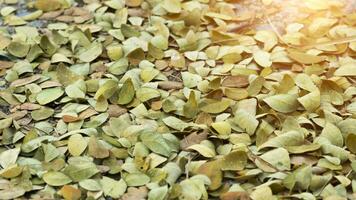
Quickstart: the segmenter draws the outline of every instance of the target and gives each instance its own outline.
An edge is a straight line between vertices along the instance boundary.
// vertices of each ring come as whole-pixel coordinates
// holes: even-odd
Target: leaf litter
[[[274,199],[356,199],[356,59],[355,4],[350,0],[317,0],[285,1],[277,0],[245,1],[165,0],[161,1],[125,0],[85,1],[41,0],[0,0],[0,81],[0,199],[121,199],[125,200],[148,199],[152,200],[181,199],[197,200],[202,199],[251,199],[255,200]]]

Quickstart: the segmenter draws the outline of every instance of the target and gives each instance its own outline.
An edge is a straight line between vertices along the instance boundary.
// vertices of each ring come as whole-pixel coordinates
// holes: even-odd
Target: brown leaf
[[[237,88],[245,87],[249,85],[248,76],[242,75],[238,75],[234,76],[229,76],[225,78],[222,82],[222,86],[227,87],[239,87]]]
[[[63,121],[67,123],[75,122],[81,120],[81,118],[74,116],[68,115],[64,115],[62,118]]]
[[[187,150],[188,147],[194,144],[198,144],[202,141],[206,139],[207,139],[208,133],[204,132],[198,134],[195,132],[193,132],[186,137],[180,141],[180,145],[181,149],[186,150]]]
[[[64,12],[60,10],[56,11],[52,11],[44,13],[39,19],[44,20],[52,20],[59,16]]]
[[[121,200],[144,200],[146,199],[148,194],[148,190],[147,187],[143,186],[142,186],[138,188],[133,187],[129,187],[127,190],[127,191],[121,198]]]
[[[293,155],[295,156],[291,156],[291,164],[296,165],[296,166],[305,164],[312,165],[316,164],[318,162],[318,158],[314,156],[302,155]]]
[[[212,125],[210,124],[214,122],[213,121],[211,115],[207,113],[201,112],[197,117],[195,121],[195,123],[200,124],[205,124],[209,126]]]
[[[74,21],[74,17],[72,16],[64,15],[60,15],[62,16],[58,16],[56,19],[57,21],[69,23]]]
[[[37,104],[29,103],[26,102],[26,103],[21,104],[20,107],[21,110],[36,110],[41,108],[41,106]]]
[[[214,90],[208,93],[205,97],[211,99],[221,100],[222,99],[224,94],[222,90],[220,89],[216,89],[218,90]]]
[[[170,81],[162,81],[158,83],[159,88],[163,89],[164,90],[178,89],[182,89],[183,88],[183,84],[182,82]]]
[[[222,200],[249,200],[250,198],[249,199],[249,194],[246,192],[227,192],[222,194],[221,193],[220,198]]]
[[[109,115],[109,117],[117,117],[125,113],[127,113],[127,109],[122,107],[118,105],[109,105],[108,107],[108,111],[107,111]]]
[[[109,156],[109,150],[107,149],[100,143],[99,142],[95,136],[91,136],[89,140],[88,147],[88,151],[89,155],[95,158],[105,158]]]
[[[85,119],[90,118],[90,117],[95,115],[99,113],[98,112],[91,108],[87,108],[87,109],[80,113],[78,117],[81,119]]]
[[[18,79],[14,81],[10,84],[10,87],[17,87],[25,85],[36,81],[41,78],[41,75],[33,75],[35,76],[26,77],[28,78]]]
[[[0,60],[0,69],[7,69],[12,67],[15,63],[8,61],[4,61]]]
[[[153,110],[155,110],[156,111],[161,109],[162,107],[162,101],[153,101],[151,104],[152,111]]]
[[[142,17],[147,17],[149,16],[149,12],[146,11],[148,10],[145,10],[137,8],[129,8],[128,10],[128,14],[129,16]]]
[[[78,189],[72,186],[68,185],[64,185],[61,189],[60,191],[65,200],[76,200],[80,199],[81,195],[81,191]]]

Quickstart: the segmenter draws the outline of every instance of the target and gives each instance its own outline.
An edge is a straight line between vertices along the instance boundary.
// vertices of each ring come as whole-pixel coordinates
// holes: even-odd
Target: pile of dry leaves
[[[233,0],[0,0],[0,145],[0,199],[92,199],[153,200],[177,199],[184,200],[215,199],[231,200],[244,199],[263,200],[288,199],[317,200],[356,199],[356,13],[344,0],[300,0],[292,13],[281,11],[282,3],[278,0],[262,0],[247,8],[243,1]],[[288,24],[280,24],[284,17]]]

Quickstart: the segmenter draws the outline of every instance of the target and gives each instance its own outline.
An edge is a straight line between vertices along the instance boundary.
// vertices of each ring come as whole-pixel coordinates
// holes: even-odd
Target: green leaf
[[[318,150],[321,146],[322,145],[315,143],[311,143],[313,144],[306,144],[295,146],[288,146],[285,148],[289,151],[288,152],[295,154],[299,154],[303,153],[310,152]]]
[[[50,56],[51,56],[56,52],[58,47],[57,47],[47,35],[43,35],[45,36],[42,36],[40,42],[40,46],[43,51]]]
[[[132,78],[128,78],[124,83],[120,90],[119,95],[118,104],[122,105],[130,103],[133,99],[135,95],[135,89],[131,79]]]
[[[103,191],[105,196],[109,196],[113,198],[120,198],[125,192],[127,188],[127,185],[123,179],[121,179],[118,181],[115,180],[111,178],[104,176],[100,181],[101,187],[102,185]]]
[[[98,173],[99,171],[94,163],[87,158],[83,157],[72,157],[68,162],[68,166],[65,168],[64,173],[70,177],[74,182],[78,182],[92,177],[94,175]]]
[[[312,177],[312,169],[310,165],[303,165],[287,176],[283,179],[283,185],[289,189],[291,190],[295,189],[299,189],[304,190],[308,189],[311,183]]]
[[[278,198],[276,197],[274,197],[272,191],[270,187],[266,186],[260,186],[256,188],[257,189],[253,191],[250,196],[251,196],[251,199],[256,200],[273,200]]]
[[[146,87],[143,87],[139,88],[136,92],[136,96],[141,102],[145,102],[152,99],[160,97],[161,94],[160,93],[157,89]]]
[[[39,138],[34,138],[29,141],[28,141],[21,146],[21,150],[26,153],[32,152],[34,150],[41,146],[41,143],[45,141],[52,141],[56,140],[56,138],[52,136],[46,135],[45,136],[37,137]]]
[[[256,132],[256,143],[257,147],[258,147],[267,141],[269,136],[273,133],[274,129],[274,127],[266,121],[264,120],[262,120]]]
[[[268,140],[259,147],[259,149],[261,149],[267,147],[283,147],[301,145],[304,141],[304,134],[300,132],[296,131],[288,131],[290,132],[283,133],[275,137]]]
[[[102,51],[102,44],[98,42],[93,42],[87,49],[83,49],[78,55],[79,59],[83,62],[91,62],[95,60],[95,59],[101,55]]]
[[[168,145],[166,141],[161,134],[157,133],[149,132],[150,131],[145,131],[140,134],[140,138],[141,140],[144,144],[146,146],[153,152],[167,157],[170,156],[172,150],[170,146]]]
[[[249,135],[253,135],[255,132],[259,124],[259,121],[256,119],[257,118],[244,110],[240,110],[235,113],[235,115],[234,122],[240,127],[246,131]]]
[[[37,102],[41,105],[43,105],[47,104],[56,100],[64,94],[64,91],[59,87],[54,87],[56,88],[51,88],[42,90],[41,92],[37,94],[36,98]]]
[[[186,103],[183,107],[183,112],[185,117],[190,118],[191,118],[195,117],[198,112],[198,104],[196,99],[195,92],[193,91],[191,91],[189,95],[188,101]]]
[[[260,158],[267,162],[279,170],[283,171],[286,170],[290,170],[291,166],[291,164],[289,154],[287,150],[283,148],[278,148],[271,150],[261,155]],[[259,166],[259,160],[256,160],[256,165]]]
[[[129,173],[131,174],[127,174],[124,178],[125,181],[128,186],[141,186],[146,184],[150,182],[150,177],[145,174],[141,173]]]
[[[247,163],[247,159],[248,159],[246,152],[242,151],[233,151],[223,157],[221,163],[221,170],[229,170],[233,171],[242,170],[244,169]]]
[[[79,186],[89,191],[100,191],[102,189],[100,184],[97,180],[91,179],[87,179],[83,180],[79,182]]]
[[[68,85],[65,89],[65,91],[68,96],[69,97],[73,99],[83,99],[85,98],[86,86],[83,80],[79,81],[77,81],[76,84],[74,84]]]
[[[83,80],[84,78],[84,77],[78,74],[71,70],[73,69],[71,68],[66,67],[64,64],[59,64],[57,67],[56,72],[58,80],[63,86],[67,87],[67,86],[76,82],[79,80]]]
[[[327,122],[319,137],[323,137],[330,141],[331,144],[341,147],[343,146],[343,137],[341,133],[341,132],[338,127],[331,123]]]
[[[321,99],[320,93],[318,89],[317,89],[312,92],[308,94],[303,96],[303,97],[298,98],[299,103],[308,111],[310,112],[314,112],[320,105]]]
[[[342,121],[340,121],[337,125],[340,130],[343,134],[346,134],[353,133],[355,129],[356,131],[356,119],[351,118],[347,118],[349,119],[346,119]]]
[[[168,188],[167,186],[163,186],[161,187],[153,188],[148,194],[148,200],[162,200],[166,199],[166,197],[168,193]]]
[[[327,141],[328,142],[322,141],[318,141],[319,144],[321,144],[321,149],[324,154],[329,154],[340,159],[341,161],[345,161],[349,158],[350,154],[349,151],[346,150],[342,148],[331,144]]]
[[[7,49],[11,54],[17,57],[25,57],[27,54],[30,48],[30,45],[20,42],[12,42],[8,45]]]
[[[118,85],[117,81],[109,79],[102,85],[100,87],[96,92],[94,98],[95,99],[99,99],[102,95],[105,99],[109,99],[116,91],[118,87]]]
[[[182,174],[182,171],[180,167],[177,163],[173,162],[169,162],[163,167],[162,168],[163,171],[167,173],[167,176],[165,180],[168,184],[173,185],[179,178]]]
[[[212,100],[207,100],[205,101],[200,109],[201,109],[201,111],[208,113],[214,113],[212,114],[220,113],[224,111],[230,106],[231,102],[231,100],[229,99],[225,99],[225,98],[220,101]]]
[[[64,174],[60,172],[48,172],[43,175],[43,179],[48,185],[55,186],[60,186],[65,185],[72,182],[72,181],[69,177]]]
[[[182,78],[184,86],[188,87],[189,88],[193,88],[197,86],[199,82],[203,81],[202,80],[201,76],[197,75],[198,74],[193,74],[189,72],[182,72],[181,75],[182,73]]]
[[[46,119],[50,117],[54,114],[54,110],[48,107],[43,107],[38,110],[34,110],[36,111],[31,112],[31,116],[34,120],[38,121]]]
[[[42,147],[45,155],[44,159],[46,162],[50,162],[51,161],[60,155],[60,153],[56,147],[54,145],[50,144],[42,144]]]
[[[12,165],[15,164],[17,159],[20,152],[20,148],[13,148],[15,149],[10,149],[2,152],[0,155],[0,166],[3,168],[7,168]]]
[[[298,107],[298,103],[297,98],[295,95],[283,94],[279,94],[277,95],[271,96],[264,99],[262,100],[265,102],[273,109],[279,112],[286,113],[294,112]]]
[[[176,130],[182,131],[186,128],[189,127],[189,124],[175,117],[171,116],[164,118],[162,121],[168,126]]]
[[[7,128],[11,126],[13,122],[13,120],[10,116],[9,118],[7,118],[0,120],[0,130],[3,129]]]
[[[306,90],[310,92],[315,92],[313,91],[319,90],[312,80],[311,77],[305,74],[301,73],[302,74],[298,74],[295,78],[295,84],[302,89]]]
[[[9,189],[1,190],[0,195],[0,199],[7,200],[15,199],[25,194],[26,190],[25,189],[18,186],[14,187],[10,187]]]

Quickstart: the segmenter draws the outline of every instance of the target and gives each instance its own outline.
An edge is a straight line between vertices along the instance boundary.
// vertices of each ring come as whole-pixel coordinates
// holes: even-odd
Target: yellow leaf
[[[59,0],[37,0],[35,3],[35,7],[40,10],[47,11],[53,11],[59,9],[61,6],[61,4]]]
[[[270,67],[272,64],[271,57],[270,53],[267,52],[262,50],[258,50],[253,53],[253,57],[256,63],[261,66],[264,67]]]
[[[215,190],[219,188],[221,186],[222,182],[223,174],[221,170],[220,171],[221,166],[219,161],[217,160],[213,161],[207,162],[200,166],[198,170],[198,173],[201,174],[205,174],[210,179],[211,183],[209,186],[210,191],[211,190]]]
[[[292,59],[302,64],[313,64],[321,62],[325,60],[326,58],[322,56],[317,56],[301,52],[300,52],[296,50],[288,49],[288,56]]]
[[[307,111],[312,112],[314,112],[320,105],[320,100],[321,100],[320,96],[320,92],[317,88],[316,90],[308,94],[303,96],[303,97],[298,98],[299,103],[301,103]]]
[[[1,170],[0,172],[0,176],[6,178],[12,178],[16,177],[22,173],[22,166],[19,166],[16,164],[9,166],[6,168]]]
[[[346,139],[346,145],[349,150],[354,154],[356,153],[356,134],[351,133],[349,134],[348,135]]]
[[[317,18],[312,21],[313,22],[309,25],[308,29],[309,35],[313,37],[321,37],[326,34],[333,25],[338,21],[337,19],[321,18]]]
[[[168,12],[173,13],[180,13],[181,11],[181,4],[180,0],[164,0],[163,3],[162,7],[168,11]]]
[[[274,32],[273,31],[261,30],[256,33],[254,37],[256,40],[264,43],[264,50],[266,51],[270,51],[274,46],[278,44],[278,38]]]
[[[328,1],[330,0],[303,0],[307,8],[314,10],[325,10],[329,8],[329,6]]]
[[[355,68],[356,62],[351,62],[346,64],[345,64],[339,67],[334,73],[335,76],[356,76],[356,66]]]
[[[231,125],[227,122],[224,121],[220,122],[215,122],[210,125],[221,135],[229,135],[231,132]]]
[[[216,156],[215,150],[203,144],[195,144],[190,146],[186,149],[194,150],[198,152],[203,156],[209,158],[214,158],[212,157]]]
[[[79,156],[83,153],[86,148],[88,144],[86,140],[80,135],[82,134],[75,134],[71,136],[68,141],[68,149],[69,153],[73,155],[74,156]]]

